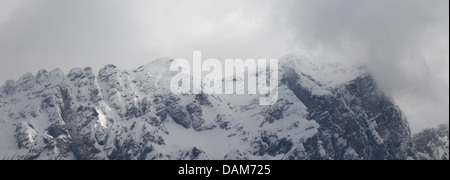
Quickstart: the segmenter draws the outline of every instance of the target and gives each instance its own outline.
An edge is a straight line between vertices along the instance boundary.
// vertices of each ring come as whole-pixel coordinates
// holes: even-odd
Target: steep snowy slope
[[[415,158],[408,124],[397,106],[377,88],[375,82],[365,70],[337,64],[329,66],[316,63],[298,54],[291,54],[280,59],[279,92],[278,102],[272,106],[259,106],[259,95],[173,95],[169,89],[169,82],[175,73],[169,71],[171,59],[160,59],[131,71],[122,70],[113,65],[108,65],[101,69],[96,77],[91,68],[73,69],[66,75],[59,70],[49,72],[42,70],[36,75],[26,74],[17,81],[8,81],[0,90],[0,159],[400,159]]]

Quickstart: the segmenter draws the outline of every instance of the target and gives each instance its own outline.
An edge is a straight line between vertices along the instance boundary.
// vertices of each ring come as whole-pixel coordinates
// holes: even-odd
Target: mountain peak
[[[307,75],[311,78],[320,83],[323,87],[328,88],[333,88],[339,85],[350,81],[354,79],[359,76],[366,74],[368,71],[364,68],[356,66],[349,62],[344,61],[330,60],[325,60],[314,58],[313,56],[303,53],[293,53],[286,56],[283,56],[280,60],[281,67],[284,69],[294,69],[298,74],[302,74]]]
[[[144,71],[144,70],[151,73],[157,72],[168,71],[172,62],[175,60],[171,58],[160,58],[155,60],[154,60],[147,64],[140,67],[136,70],[134,71]]]
[[[330,90],[334,89],[338,86],[349,82],[365,74],[367,74],[367,70],[363,68],[358,68],[349,63],[345,62],[337,61],[326,61],[314,58],[310,55],[303,53],[297,52],[284,56],[280,58],[280,68],[285,79],[298,79],[294,81],[296,81],[311,92],[314,95],[320,96],[330,94]]]

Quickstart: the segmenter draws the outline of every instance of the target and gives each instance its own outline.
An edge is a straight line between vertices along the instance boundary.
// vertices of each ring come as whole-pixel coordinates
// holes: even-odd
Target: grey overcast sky
[[[9,79],[16,79],[26,72],[36,73],[40,69],[62,68],[67,73],[71,68],[90,66],[97,70],[106,64],[114,64],[127,69],[135,68],[159,57],[190,58],[193,50],[202,50],[204,56],[221,59],[228,58],[276,58],[295,51],[303,51],[317,55],[319,59],[334,59],[363,63],[370,68],[385,91],[390,92],[407,116],[413,131],[449,121],[449,0],[187,0],[17,0],[0,0],[0,85]]]

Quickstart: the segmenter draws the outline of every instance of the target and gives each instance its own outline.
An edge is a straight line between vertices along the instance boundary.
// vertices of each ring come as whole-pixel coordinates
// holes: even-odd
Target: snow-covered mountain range
[[[279,100],[274,106],[259,106],[259,95],[173,95],[169,88],[169,82],[176,73],[169,70],[172,59],[160,59],[131,71],[123,70],[113,65],[108,65],[101,69],[97,75],[89,67],[72,69],[67,75],[58,69],[51,71],[41,70],[36,75],[26,74],[17,81],[9,81],[0,88],[0,159],[284,159],[288,160],[307,159],[431,159],[448,158],[448,124],[446,131],[436,130],[432,132],[424,131],[413,138],[407,121],[399,108],[391,99],[378,89],[373,77],[363,68],[354,68],[340,64],[321,64],[299,54],[291,54],[280,59],[279,80]],[[414,144],[429,148],[417,148]]]

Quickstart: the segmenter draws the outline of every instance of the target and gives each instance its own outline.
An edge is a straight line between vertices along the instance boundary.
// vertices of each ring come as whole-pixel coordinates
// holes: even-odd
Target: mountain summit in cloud
[[[280,59],[279,78],[279,99],[274,106],[259,106],[259,95],[173,95],[169,88],[170,79],[174,76],[175,72],[168,71],[172,59],[160,59],[131,71],[123,70],[113,65],[108,65],[101,69],[97,75],[89,68],[74,68],[66,75],[60,70],[47,71],[42,69],[36,75],[26,74],[17,81],[9,81],[0,88],[0,159],[212,159],[283,159],[287,160],[314,159],[417,159],[416,152],[408,122],[399,108],[389,97],[379,90],[373,77],[363,68],[353,68],[337,64],[318,64],[299,54],[291,54]],[[420,159],[428,157],[422,153]]]

